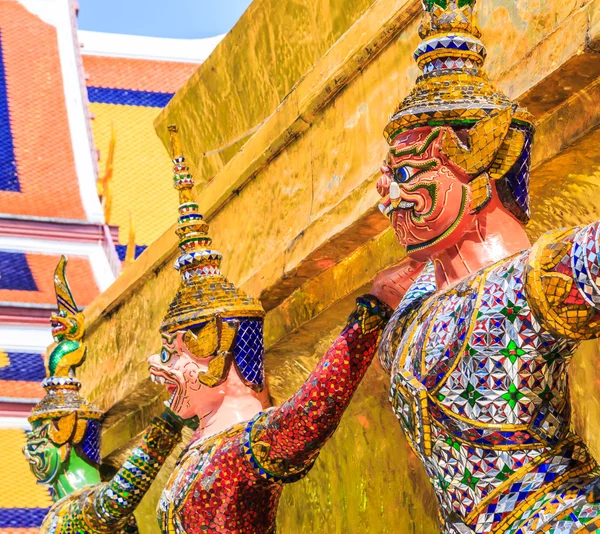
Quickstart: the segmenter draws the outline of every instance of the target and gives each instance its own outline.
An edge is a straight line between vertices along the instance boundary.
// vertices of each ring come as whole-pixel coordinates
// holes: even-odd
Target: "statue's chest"
[[[158,507],[158,514],[160,522],[166,532],[166,525],[178,532],[183,532],[183,526],[181,520],[180,513],[188,498],[193,498],[193,488],[198,481],[203,481],[206,474],[209,482],[219,476],[218,468],[215,470],[212,464],[212,459],[218,444],[211,444],[210,446],[201,448],[194,448],[185,452],[182,456],[167,483],[161,495]]]
[[[189,447],[181,456],[161,495],[157,512],[162,531],[179,533],[187,532],[185,523],[190,519],[189,507],[202,507],[208,503],[209,497],[221,502],[226,499],[221,493],[227,487],[232,488],[231,479],[224,485],[224,479],[229,477],[230,471],[223,468],[223,463],[228,463],[230,467],[239,461],[240,454],[237,442],[242,427],[240,427],[207,440]]]
[[[565,428],[564,420],[566,383],[564,377],[565,357],[570,349],[542,329],[533,316],[524,291],[523,258],[517,257],[480,274],[452,289],[435,295],[428,300],[404,332],[396,351],[392,373],[391,401],[402,426],[419,452],[428,456],[432,447],[432,431],[437,429],[474,445],[492,446],[537,443],[540,439],[539,427],[544,427],[544,440],[554,441]]]
[[[271,532],[274,528],[277,503],[281,493],[281,483],[266,483],[254,470],[246,455],[245,448],[245,423],[233,427],[216,437],[190,447],[181,457],[162,493],[158,508],[158,515],[162,531],[172,534],[198,534],[209,531],[238,532]],[[254,512],[261,509],[259,515]]]

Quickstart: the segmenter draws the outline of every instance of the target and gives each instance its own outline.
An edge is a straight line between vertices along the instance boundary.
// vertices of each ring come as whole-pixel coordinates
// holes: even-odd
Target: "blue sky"
[[[163,37],[184,38],[201,38],[215,36],[229,31],[250,4],[252,0],[83,0],[79,0],[78,28],[85,30]]]

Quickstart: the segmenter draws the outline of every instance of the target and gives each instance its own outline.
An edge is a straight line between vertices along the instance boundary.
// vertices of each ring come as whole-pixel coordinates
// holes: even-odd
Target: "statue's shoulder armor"
[[[540,237],[531,250],[528,260],[525,288],[531,308],[541,325],[555,336],[577,340],[591,339],[600,336],[600,291],[598,287],[599,258],[598,249],[598,224],[593,224],[586,227],[553,230]]]
[[[415,281],[410,287],[389,321],[384,330],[381,339],[379,347],[379,358],[382,365],[386,372],[390,373],[396,350],[405,328],[412,320],[422,304],[437,291],[434,267],[433,263],[429,262]]]

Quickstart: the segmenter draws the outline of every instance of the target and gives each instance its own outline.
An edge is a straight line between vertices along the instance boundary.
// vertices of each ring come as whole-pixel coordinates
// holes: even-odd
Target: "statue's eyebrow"
[[[401,157],[409,155],[419,156],[422,155],[433,141],[435,139],[440,135],[441,128],[433,129],[422,143],[415,143],[409,147],[402,149],[398,150],[397,148],[393,147],[390,148],[389,153],[395,157]]]
[[[177,336],[177,333],[173,334],[168,334],[163,332],[162,334],[161,332],[161,339],[167,343],[168,345],[172,345],[174,343]]]
[[[395,170],[406,167],[414,168],[415,169],[426,170],[437,167],[439,164],[438,160],[434,158],[430,158],[430,159],[422,161],[423,160],[416,160],[408,159],[410,160],[405,160],[397,164],[389,165]]]

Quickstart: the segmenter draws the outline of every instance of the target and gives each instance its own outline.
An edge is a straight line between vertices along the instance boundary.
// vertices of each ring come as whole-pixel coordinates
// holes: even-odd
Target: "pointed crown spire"
[[[179,192],[179,218],[176,233],[179,238],[179,248],[181,253],[174,267],[181,272],[183,277],[195,274],[219,274],[222,257],[220,253],[209,248],[213,240],[208,236],[209,225],[203,220],[203,216],[199,212],[199,205],[193,201],[192,192],[194,185],[194,180],[185,162],[178,133],[178,127],[172,124],[168,128],[170,133],[174,178],[174,188]]]
[[[194,180],[185,161],[176,125],[170,125],[168,129],[170,133],[174,178],[174,188],[179,192],[179,215],[176,233],[179,239],[180,254],[175,263],[175,268],[181,275],[180,288],[165,317],[161,329],[166,332],[174,332],[207,322],[218,314],[222,319],[236,317],[264,317],[264,311],[259,301],[247,295],[228,281],[221,273],[222,254],[210,248],[212,241],[208,234],[209,226],[199,212],[199,206],[193,199],[192,190],[194,186]]]

